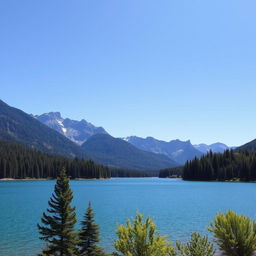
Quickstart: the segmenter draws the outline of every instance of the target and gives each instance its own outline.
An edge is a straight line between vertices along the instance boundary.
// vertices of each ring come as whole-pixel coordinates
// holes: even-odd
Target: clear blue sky
[[[8,103],[29,113],[38,114],[51,111],[60,111],[65,118],[84,119],[104,128],[115,137],[132,135],[143,136],[153,136],[160,139],[167,140],[178,138],[182,140],[190,139],[194,143],[209,143],[220,141],[230,145],[239,145],[256,138],[256,27],[256,0],[153,0],[9,0],[0,2],[0,98]]]

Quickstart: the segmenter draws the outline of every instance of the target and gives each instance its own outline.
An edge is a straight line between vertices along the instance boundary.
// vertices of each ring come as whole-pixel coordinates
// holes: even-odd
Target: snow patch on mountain
[[[37,119],[49,127],[57,131],[79,145],[83,144],[87,139],[93,135],[98,134],[107,134],[107,132],[101,127],[97,127],[83,119],[81,121],[73,120],[72,120],[68,118],[63,119],[60,113],[61,112],[51,112],[40,115],[34,116]]]

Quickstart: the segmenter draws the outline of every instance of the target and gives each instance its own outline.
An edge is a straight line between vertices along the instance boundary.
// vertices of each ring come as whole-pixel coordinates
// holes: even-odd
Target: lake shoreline
[[[6,178],[2,178],[1,180],[0,178],[0,182],[3,181],[1,182],[8,181],[47,181],[56,180],[56,178],[26,178],[22,179]],[[90,179],[82,178],[77,178],[73,179],[70,179],[71,181],[76,180],[80,181],[85,180],[107,180],[112,178],[98,178],[100,179],[94,178]]]
[[[213,183],[211,182],[228,183],[256,183],[256,179],[255,181],[246,181],[237,179],[229,180],[185,180],[179,177],[165,177],[167,178],[159,177],[112,177],[108,178],[78,178],[72,179],[70,178],[71,181],[81,181],[86,180],[84,181],[93,180],[109,180],[117,178],[124,179],[136,178],[143,179],[157,178],[162,179],[171,179],[180,180],[188,182],[206,182]],[[11,181],[45,181],[56,180],[56,178],[28,178],[30,177],[26,178],[19,179],[11,178],[4,178],[0,179],[0,182]]]

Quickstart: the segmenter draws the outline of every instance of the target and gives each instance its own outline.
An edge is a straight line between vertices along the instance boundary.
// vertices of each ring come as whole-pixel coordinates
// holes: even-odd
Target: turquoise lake
[[[167,234],[172,241],[179,240],[186,241],[192,231],[203,233],[208,233],[206,228],[216,213],[232,209],[256,219],[256,183],[209,182],[191,182],[173,179],[143,178],[118,178],[109,180],[71,181],[74,197],[73,205],[77,205],[77,217],[79,222],[90,200],[96,214],[96,221],[100,225],[101,237],[101,245],[110,253],[113,249],[112,245],[115,238],[116,225],[125,223],[126,218],[135,216],[137,210],[148,216],[153,217],[161,234]],[[0,185],[0,255],[11,256],[30,256],[38,254],[44,243],[38,239],[39,235],[36,226],[47,207],[47,202],[53,191],[55,181],[2,181]]]

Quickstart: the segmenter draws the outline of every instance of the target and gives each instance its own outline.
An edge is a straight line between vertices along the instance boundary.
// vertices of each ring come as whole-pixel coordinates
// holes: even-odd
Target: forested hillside
[[[9,142],[4,141],[0,141],[0,178],[11,178],[20,179],[29,177],[30,178],[56,178],[60,169],[63,165],[67,170],[68,174],[72,178],[109,178],[111,174],[109,168],[97,165],[93,161],[89,161],[83,160],[77,158],[71,159],[55,155],[52,155],[33,149]]]
[[[38,151],[39,150],[34,149],[10,142],[0,140],[0,179],[5,178],[23,179],[26,178],[56,178],[60,169],[64,166],[71,178],[84,178],[88,179],[97,178],[124,177],[142,177],[157,176],[159,173],[131,170],[113,169],[103,166],[95,164],[92,160],[84,160],[77,158],[67,158]]]
[[[223,154],[215,153],[211,152],[204,156],[200,159],[196,158],[193,160],[186,163],[183,169],[183,179],[186,180],[222,180],[220,181],[229,180],[256,181],[256,153],[254,152],[243,151],[237,152],[230,150],[226,150]]]

